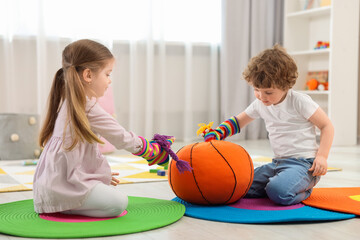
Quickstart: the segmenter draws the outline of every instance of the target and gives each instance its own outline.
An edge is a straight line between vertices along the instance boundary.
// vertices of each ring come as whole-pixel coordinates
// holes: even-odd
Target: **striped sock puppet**
[[[142,157],[147,160],[149,166],[156,164],[162,166],[167,166],[169,161],[169,153],[164,150],[156,141],[152,140],[150,141],[140,136],[139,137],[142,141],[143,145],[143,149],[138,153],[134,153],[134,155]],[[171,138],[167,139],[168,144],[170,145],[174,142],[175,138]]]
[[[220,124],[217,128],[209,130],[209,131],[204,133],[204,138],[205,142],[207,142],[213,140],[223,140],[227,137],[231,136],[235,134],[240,133],[240,127],[236,117],[235,118],[234,116]]]
[[[176,154],[171,150],[171,146],[175,139],[174,137],[165,135],[155,134],[153,139],[150,141],[140,136],[139,137],[142,141],[143,145],[143,149],[138,153],[134,153],[134,155],[142,157],[148,161],[149,166],[156,164],[164,167],[168,165],[170,157],[170,155],[175,162],[176,160],[176,166],[180,173],[187,171],[191,171],[192,169],[189,164],[189,163],[178,158]]]

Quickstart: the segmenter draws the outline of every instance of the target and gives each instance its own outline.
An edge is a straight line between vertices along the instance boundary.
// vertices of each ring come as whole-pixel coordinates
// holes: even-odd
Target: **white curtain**
[[[242,73],[251,57],[256,55],[263,50],[272,46],[276,43],[282,43],[283,5],[283,0],[222,0],[222,32],[221,55],[221,76],[220,80],[221,92],[221,121],[226,119],[243,111],[254,99],[253,90],[242,77]],[[256,120],[242,130],[242,134],[235,135],[232,139],[253,139],[266,138],[267,134],[264,124],[262,120]]]
[[[61,66],[61,52],[68,43],[81,38],[89,38],[101,42],[110,48],[117,61],[112,75],[116,117],[120,124],[129,130],[149,138],[156,133],[172,135],[181,141],[193,141],[196,137],[197,124],[211,120],[219,121],[219,45],[221,22],[221,0],[178,1],[174,0],[75,0],[0,0],[0,113],[37,113],[43,116],[49,91],[54,74]]]
[[[253,99],[252,91],[241,78],[241,74],[251,56],[281,40],[281,32],[282,0],[106,0],[0,0],[0,113],[37,113],[43,116],[48,95],[54,74],[61,66],[61,52],[68,43],[81,38],[90,38],[101,42],[110,48],[117,60],[112,76],[114,97],[117,119],[119,123],[129,130],[149,138],[158,133],[173,135],[180,141],[189,141],[200,140],[196,135],[197,123],[214,121],[215,125],[228,118],[242,111]],[[236,138],[260,138],[267,137],[262,122],[254,122]]]

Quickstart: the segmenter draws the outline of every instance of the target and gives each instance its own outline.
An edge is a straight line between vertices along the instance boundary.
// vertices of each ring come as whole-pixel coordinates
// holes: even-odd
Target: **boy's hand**
[[[114,177],[115,176],[120,174],[118,173],[113,172],[112,171],[111,176],[112,174],[111,185],[116,186],[120,183],[120,180]]]
[[[318,176],[325,175],[327,172],[327,160],[326,158],[321,156],[317,156],[314,161],[312,166],[309,170],[309,171],[313,171],[313,176]]]

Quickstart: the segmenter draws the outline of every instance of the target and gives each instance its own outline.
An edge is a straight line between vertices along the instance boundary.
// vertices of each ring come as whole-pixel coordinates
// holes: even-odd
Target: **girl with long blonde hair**
[[[150,141],[144,138],[126,130],[97,103],[97,98],[103,96],[108,86],[111,82],[110,75],[114,66],[114,58],[110,51],[103,45],[95,41],[84,39],[72,43],[65,47],[62,56],[62,67],[56,72],[49,96],[47,113],[39,137],[39,142],[43,149],[34,177],[34,208],[37,213],[47,213],[58,212],[96,217],[110,217],[120,215],[128,205],[128,197],[118,189],[110,186],[120,183],[111,172],[109,164],[98,148],[98,143],[102,143],[99,137],[102,136],[119,149],[124,149],[134,154],[145,158],[151,164],[167,165],[170,154],[154,141]],[[168,148],[173,143],[174,138],[168,136],[166,140]]]

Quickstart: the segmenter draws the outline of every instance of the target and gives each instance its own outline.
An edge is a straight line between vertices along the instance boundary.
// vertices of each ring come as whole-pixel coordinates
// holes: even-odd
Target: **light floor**
[[[114,239],[135,240],[145,240],[149,239],[158,240],[162,240],[166,239],[177,240],[183,239],[190,240],[218,240],[222,239],[226,240],[239,239],[259,239],[263,240],[272,239],[280,240],[297,239],[312,239],[323,240],[342,239],[350,240],[360,239],[360,217],[353,219],[341,221],[313,223],[279,224],[237,224],[207,221],[191,218],[185,216],[171,225],[158,229],[140,233],[112,237],[92,238],[110,240]],[[317,187],[360,187],[360,145],[349,147],[333,147],[328,161],[329,166],[342,168],[343,170],[339,172],[330,172],[322,178]],[[149,197],[169,200],[175,197],[167,182],[159,182],[155,183],[147,183],[123,184],[118,186],[119,190],[126,192],[129,196],[134,196]],[[249,141],[237,142],[241,145],[252,155],[273,156],[270,147],[266,140],[260,140],[256,141]],[[32,191],[24,191],[26,192],[0,193],[0,203],[4,203],[14,201],[28,199],[32,198]],[[15,237],[0,234],[0,239],[24,239]],[[184,144],[178,144],[173,147],[175,151]]]

